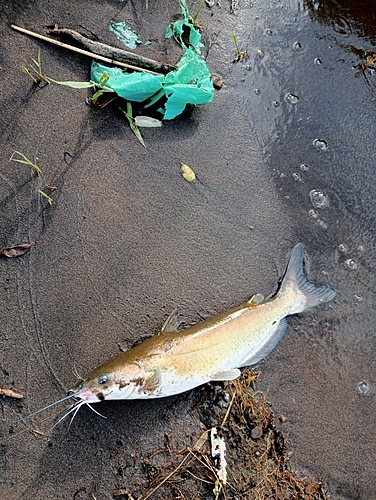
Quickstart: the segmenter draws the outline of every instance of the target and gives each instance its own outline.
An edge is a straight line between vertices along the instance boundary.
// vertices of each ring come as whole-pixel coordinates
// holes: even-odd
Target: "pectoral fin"
[[[233,369],[229,370],[226,370],[218,373],[213,376],[211,380],[214,381],[228,381],[233,380],[239,377],[241,373],[242,372],[238,369]]]
[[[178,310],[174,309],[167,319],[162,327],[160,334],[169,333],[174,333],[178,332],[178,329],[180,325],[180,321],[178,319]]]

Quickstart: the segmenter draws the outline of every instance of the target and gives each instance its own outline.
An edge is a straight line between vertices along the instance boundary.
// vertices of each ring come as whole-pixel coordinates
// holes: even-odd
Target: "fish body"
[[[163,326],[160,333],[125,352],[104,363],[90,373],[84,382],[73,390],[73,396],[80,404],[108,400],[156,398],[169,396],[184,392],[213,380],[233,380],[241,374],[239,368],[255,364],[264,358],[275,348],[282,338],[287,328],[287,317],[331,300],[335,297],[336,293],[329,285],[318,285],[309,281],[303,271],[305,252],[303,244],[297,244],[293,250],[279,290],[272,299],[264,300],[260,293],[255,295],[248,301],[228,311],[178,332],[179,323],[176,310],[172,313]]]

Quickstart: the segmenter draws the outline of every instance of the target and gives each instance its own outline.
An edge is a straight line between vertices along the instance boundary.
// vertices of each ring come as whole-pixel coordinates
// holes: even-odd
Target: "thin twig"
[[[157,72],[119,61],[90,52],[53,39],[40,34],[18,26],[12,24],[12,28],[20,32],[42,40],[61,47],[72,51],[107,63],[137,71],[146,72],[158,75],[163,74]]]
[[[179,470],[190,456],[188,453],[187,454],[175,469],[162,480],[155,488],[144,497],[143,496],[142,500],[146,500],[152,496],[165,482]]]
[[[236,394],[236,392],[234,392],[234,393],[231,400],[225,415],[222,421],[221,426],[222,427],[224,426],[230,413],[230,411],[232,407]]]
[[[194,448],[189,448],[188,447],[186,456],[185,456],[175,469],[171,472],[159,483],[157,485],[153,490],[148,493],[144,497],[140,496],[140,500],[146,500],[152,496],[156,491],[182,467],[189,457],[190,459],[191,457],[191,453],[193,456],[192,449],[194,450],[199,444],[200,446],[203,441],[204,436],[208,437],[207,436],[208,431],[206,429],[201,435],[193,447]]]

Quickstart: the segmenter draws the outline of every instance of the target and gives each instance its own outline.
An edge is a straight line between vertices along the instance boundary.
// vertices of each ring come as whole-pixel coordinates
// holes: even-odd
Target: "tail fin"
[[[294,307],[290,314],[295,314],[329,301],[333,299],[336,295],[336,291],[328,285],[324,284],[316,284],[309,281],[304,272],[305,249],[303,244],[299,242],[292,251],[278,295],[293,291],[297,297],[296,304],[294,300]]]

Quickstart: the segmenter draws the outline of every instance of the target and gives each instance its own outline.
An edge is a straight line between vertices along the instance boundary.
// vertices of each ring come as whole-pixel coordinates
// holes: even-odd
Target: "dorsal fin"
[[[169,333],[174,333],[178,332],[178,329],[180,325],[180,321],[178,319],[178,310],[174,309],[169,316],[162,327],[160,334]]]

